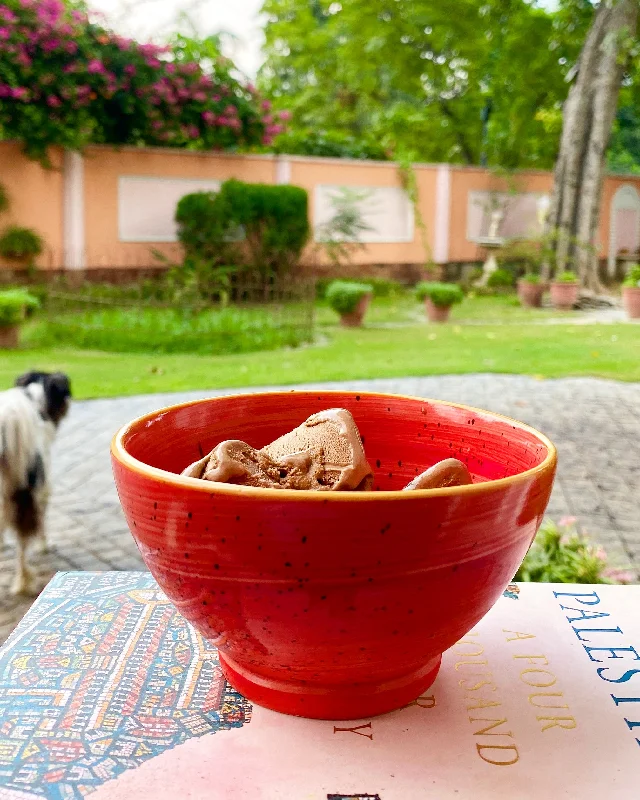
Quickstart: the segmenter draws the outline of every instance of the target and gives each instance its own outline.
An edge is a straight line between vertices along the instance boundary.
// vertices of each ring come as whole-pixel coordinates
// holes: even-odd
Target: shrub
[[[640,264],[636,264],[630,267],[627,275],[623,283],[623,286],[628,287],[640,287]]]
[[[555,276],[554,281],[561,283],[577,283],[577,278],[574,272],[570,271],[565,271]]]
[[[0,291],[0,326],[8,326],[20,323],[25,317],[28,309],[34,309],[38,307],[39,303],[38,299],[25,290],[19,289],[8,289],[10,290]]]
[[[0,125],[4,138],[20,140],[29,155],[46,160],[48,147],[57,146],[80,150],[89,143],[174,146],[209,150],[266,144],[283,129],[270,112],[268,101],[261,101],[252,85],[244,85],[234,75],[234,65],[220,54],[213,36],[195,44],[183,37],[175,37],[170,47],[141,43],[120,36],[89,17],[85,2],[54,0],[6,0],[0,7],[2,62],[0,66]]]
[[[514,275],[509,270],[502,268],[498,268],[490,275],[487,281],[487,286],[496,289],[501,289],[512,288],[514,283]]]
[[[531,273],[538,273],[545,259],[549,258],[549,250],[546,242],[542,240],[510,240],[496,253],[496,259],[502,269],[508,268]]]
[[[616,570],[608,565],[605,551],[589,542],[588,538],[575,532],[575,519],[569,518],[557,524],[547,520],[543,523],[528,553],[515,576],[515,581],[536,582],[594,584],[628,582],[633,581],[633,576],[621,570]]]
[[[416,290],[416,297],[421,301],[428,297],[435,306],[442,307],[447,307],[462,302],[464,295],[462,290],[457,284],[453,284],[434,282],[422,282],[417,285]]]
[[[307,192],[300,187],[278,185],[248,184],[233,179],[225,182],[217,193],[197,193],[183,197],[178,204],[175,216],[179,226],[179,239],[184,247],[186,256],[210,262],[215,265],[229,263],[239,265],[247,262],[265,274],[277,274],[295,265],[309,237],[308,208]]]
[[[105,304],[102,309],[77,312],[60,312],[41,317],[24,330],[23,341],[29,348],[45,348],[63,346],[120,353],[186,353],[213,355],[251,352],[297,346],[312,340],[312,327],[304,317],[306,309],[293,306],[277,307],[253,307],[229,306],[225,308],[194,311],[189,309],[159,308],[151,306],[140,308],[126,308],[110,307]]]
[[[340,315],[352,313],[355,309],[359,302],[365,295],[373,293],[373,288],[371,284],[336,280],[332,282],[326,290],[326,299],[333,310]]]
[[[43,239],[32,229],[15,226],[11,226],[4,231],[0,237],[0,255],[6,258],[32,261],[36,257],[42,253],[43,247]]]
[[[527,283],[534,284],[541,284],[541,279],[539,275],[532,273],[526,273],[519,279]]]

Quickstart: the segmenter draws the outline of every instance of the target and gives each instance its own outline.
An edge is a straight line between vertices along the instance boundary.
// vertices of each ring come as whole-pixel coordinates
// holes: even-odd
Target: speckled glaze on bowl
[[[486,412],[435,401],[379,394],[335,392],[286,392],[215,398],[161,410],[127,424],[113,440],[112,460],[119,496],[132,534],[151,573],[182,614],[219,647],[221,664],[229,681],[250,700],[284,713],[327,719],[356,719],[398,709],[420,696],[436,678],[442,654],[484,616],[512,578],[538,529],[550,495],[556,467],[556,450],[545,437],[520,423]],[[261,447],[328,406],[350,409],[362,433],[365,449],[376,476],[375,491],[360,493],[298,492],[249,488],[179,477],[178,472],[226,438],[239,438]],[[454,456],[466,462],[478,482],[471,486],[412,492],[399,491],[410,479],[439,460]]]

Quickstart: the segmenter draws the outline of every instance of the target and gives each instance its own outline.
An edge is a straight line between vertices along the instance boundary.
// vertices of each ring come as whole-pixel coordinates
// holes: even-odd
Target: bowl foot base
[[[346,720],[362,719],[390,712],[406,706],[421,696],[435,682],[441,663],[441,655],[437,656],[420,668],[409,674],[384,683],[360,683],[348,685],[329,685],[321,686],[293,681],[280,681],[263,678],[248,671],[242,666],[220,653],[220,664],[229,683],[250,701],[267,708],[285,714],[317,719]]]

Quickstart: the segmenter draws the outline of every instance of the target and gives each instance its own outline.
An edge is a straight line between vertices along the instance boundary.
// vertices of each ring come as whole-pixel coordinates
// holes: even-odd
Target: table
[[[97,800],[271,798],[310,800],[448,798],[636,797],[640,767],[640,587],[512,584],[489,614],[467,636],[444,655],[442,671],[431,689],[407,708],[382,717],[353,722],[323,722],[286,717],[252,705],[224,681],[215,648],[204,641],[168,602],[148,573],[58,573],[0,651],[0,800],[93,798]]]

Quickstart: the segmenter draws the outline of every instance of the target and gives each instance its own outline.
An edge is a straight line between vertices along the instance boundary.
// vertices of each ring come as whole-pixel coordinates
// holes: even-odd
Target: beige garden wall
[[[523,171],[506,180],[485,169],[446,165],[415,165],[415,173],[419,194],[417,210],[405,195],[397,166],[391,163],[265,155],[236,155],[157,149],[90,147],[82,156],[53,150],[51,170],[26,158],[15,143],[0,143],[0,180],[11,197],[11,209],[0,225],[14,223],[35,228],[46,240],[46,250],[38,265],[46,269],[139,269],[159,266],[154,250],[175,261],[181,258],[173,216],[179,197],[192,191],[211,190],[230,177],[252,182],[294,184],[308,190],[310,220],[317,233],[304,255],[304,264],[321,275],[329,268],[318,230],[332,214],[333,203],[342,186],[362,194],[362,209],[370,228],[362,235],[363,246],[353,250],[350,271],[389,274],[390,268],[397,277],[414,277],[430,258],[439,263],[482,261],[485,255],[481,240],[488,232],[491,202],[502,195],[506,211],[503,224],[505,236],[534,235],[539,228],[539,205],[550,194],[553,178],[550,172]],[[616,251],[616,241],[640,241],[640,179],[635,176],[609,176],[604,184],[600,237],[601,258]]]
[[[63,262],[63,187],[62,154],[58,149],[50,152],[51,168],[46,169],[38,163],[26,157],[18,144],[11,142],[0,142],[0,182],[8,193],[10,205],[8,212],[0,215],[0,230],[13,224],[32,228],[42,236],[45,242],[45,251],[38,261],[38,266],[43,269],[59,268]],[[0,260],[0,268],[11,268],[18,265]]]

